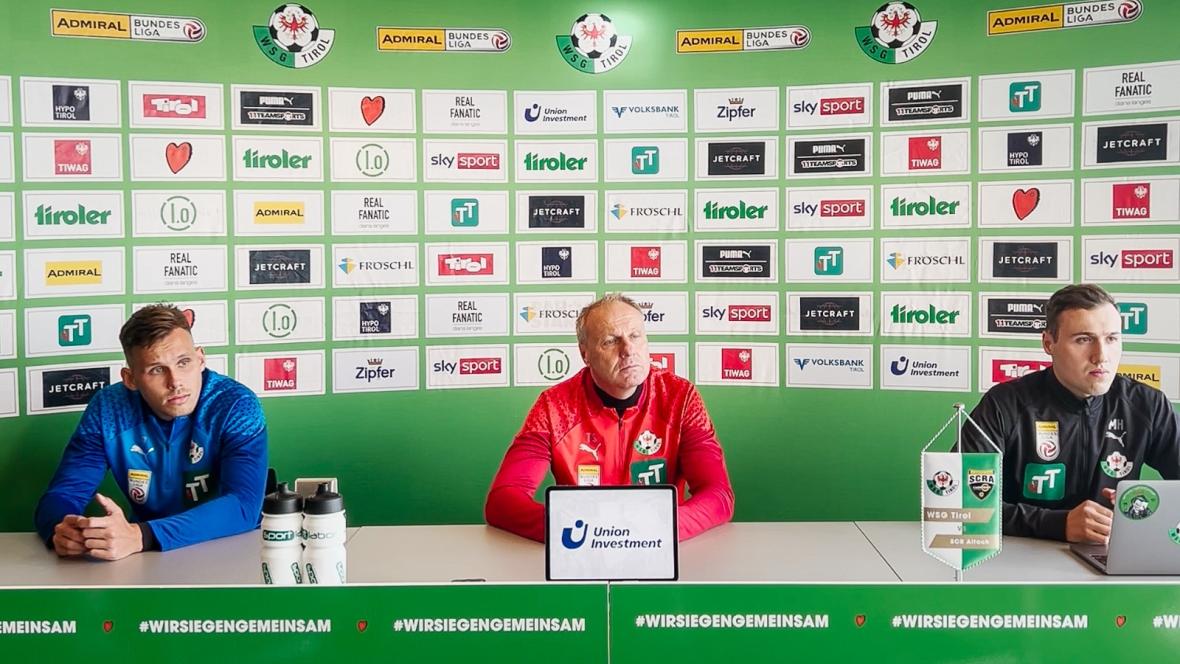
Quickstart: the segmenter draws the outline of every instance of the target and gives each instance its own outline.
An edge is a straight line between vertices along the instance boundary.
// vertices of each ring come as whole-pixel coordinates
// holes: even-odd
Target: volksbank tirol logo
[[[1117,304],[1122,322],[1122,334],[1127,335],[1140,336],[1148,334],[1148,308],[1146,303],[1122,301]]]
[[[1041,110],[1042,86],[1041,81],[1014,81],[1009,84],[1009,111],[1013,113],[1035,112]]]
[[[288,3],[280,6],[272,12],[267,26],[253,26],[253,37],[264,55],[276,64],[290,68],[306,68],[318,63],[326,57],[334,44],[334,30],[319,27],[318,21],[310,9],[300,4]]]
[[[619,65],[629,53],[632,37],[618,34],[610,18],[601,13],[589,13],[576,18],[568,35],[557,35],[556,40],[558,51],[568,64],[575,69],[584,73],[597,74],[606,72]]]
[[[479,200],[474,198],[453,198],[451,201],[451,225],[454,227],[477,227],[479,224]]]
[[[901,64],[913,59],[923,53],[933,40],[938,24],[934,21],[923,21],[916,7],[908,2],[889,2],[879,7],[874,14],[870,25],[855,28],[854,34],[862,50],[868,57],[885,64]]]
[[[816,275],[823,276],[837,276],[843,274],[844,270],[844,251],[843,247],[835,246],[820,246],[815,248],[814,253],[814,271]]]
[[[634,146],[631,150],[631,172],[635,175],[654,175],[660,173],[660,152],[658,146]]]
[[[92,335],[91,316],[87,314],[80,315],[64,315],[58,317],[58,345],[62,347],[78,347],[91,345]]]

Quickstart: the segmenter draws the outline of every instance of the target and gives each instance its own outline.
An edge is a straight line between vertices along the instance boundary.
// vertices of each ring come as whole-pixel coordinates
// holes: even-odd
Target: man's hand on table
[[[62,557],[78,556],[86,553],[85,540],[78,522],[82,517],[72,514],[65,516],[61,522],[55,526],[52,541],[55,552]]]
[[[1087,500],[1080,504],[1068,513],[1066,521],[1066,540],[1072,542],[1080,542],[1108,544],[1113,514],[1112,510],[1096,502]],[[1104,499],[1113,505],[1115,493],[1114,489],[1107,488],[1102,491]]]
[[[143,550],[142,535],[139,525],[128,522],[120,507],[111,499],[96,492],[95,499],[106,512],[108,516],[94,517],[78,517],[76,522],[81,531],[86,555],[103,560],[118,560]],[[57,546],[57,535],[55,534],[55,549]]]

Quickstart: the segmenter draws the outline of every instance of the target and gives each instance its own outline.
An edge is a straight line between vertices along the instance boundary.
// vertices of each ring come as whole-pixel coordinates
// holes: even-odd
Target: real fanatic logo
[[[937,26],[936,21],[923,21],[916,7],[910,3],[895,1],[881,5],[874,14],[870,25],[854,28],[854,34],[861,49],[870,58],[884,64],[902,64],[917,57],[925,51],[933,41]]]
[[[630,36],[619,35],[611,19],[604,14],[588,12],[575,20],[568,35],[557,35],[556,40],[557,48],[565,61],[573,68],[584,73],[595,74],[604,73],[618,66],[629,54],[632,40]]]
[[[334,30],[319,27],[318,21],[311,10],[301,4],[287,3],[281,5],[273,11],[266,26],[253,26],[253,34],[256,42],[264,55],[276,64],[289,68],[306,68],[318,63],[326,57],[334,44]]]

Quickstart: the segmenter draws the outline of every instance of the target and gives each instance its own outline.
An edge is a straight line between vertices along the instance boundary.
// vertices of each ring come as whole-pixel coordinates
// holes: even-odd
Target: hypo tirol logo
[[[611,70],[622,62],[629,53],[632,37],[618,34],[610,18],[601,13],[589,13],[581,16],[575,20],[568,35],[557,35],[556,40],[558,51],[570,66],[584,73],[598,74]]]
[[[279,6],[272,12],[267,26],[253,26],[254,38],[264,55],[280,66],[291,68],[306,68],[318,63],[328,55],[334,43],[334,30],[319,27],[318,21],[311,10],[300,4],[288,3]]]
[[[933,40],[937,26],[935,21],[923,21],[916,7],[910,3],[897,1],[884,4],[873,15],[871,25],[858,27],[853,31],[862,50],[868,57],[885,64],[901,64],[913,59],[923,53]]]

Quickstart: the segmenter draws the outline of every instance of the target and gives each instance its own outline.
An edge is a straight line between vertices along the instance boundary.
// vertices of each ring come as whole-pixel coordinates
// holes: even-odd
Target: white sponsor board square
[[[605,241],[605,283],[688,283],[688,268],[687,245],[686,241],[637,241],[633,242]]]
[[[688,113],[687,90],[605,90],[603,94],[603,128],[605,133],[684,133],[688,131]]]
[[[795,344],[787,343],[785,347],[786,366],[785,387],[794,387],[837,389],[872,389],[874,385],[873,358],[873,345],[813,344]]]
[[[382,294],[360,297],[336,297],[332,299],[333,315],[333,340],[376,341],[391,339],[410,339],[418,337],[418,301],[416,296],[394,296]]]
[[[577,343],[571,344],[514,344],[513,350],[514,386],[537,386],[546,387],[554,385],[573,376],[585,366],[580,355]]]
[[[234,194],[234,227],[236,236],[322,236],[324,228],[324,204],[323,193],[318,191],[281,190],[271,191],[237,190]],[[339,213],[334,206],[334,214]],[[333,191],[334,196],[341,192]]]
[[[429,190],[423,192],[425,199],[424,225],[426,234],[454,235],[507,234],[509,225],[509,195],[508,191],[460,190],[443,191]]]
[[[23,193],[24,235],[25,240],[69,240],[77,238],[124,238],[124,216],[123,191],[27,191]],[[13,194],[8,194],[10,202]]]
[[[880,350],[880,389],[889,390],[970,392],[972,388],[971,375],[971,348],[967,346],[939,346],[881,345]]]
[[[124,255],[126,251],[121,247],[104,248],[36,249],[26,249],[24,253],[25,287],[24,294],[25,298],[67,297],[96,295],[120,295],[125,293]]]
[[[1175,84],[1180,78],[1180,61],[1169,61],[1090,68],[1083,69],[1083,114],[1092,115],[1174,110],[1180,109],[1180,89]]]
[[[994,227],[1073,227],[1074,209],[1073,180],[1023,180],[999,182],[980,182],[978,186],[978,223],[981,228]]]
[[[694,89],[695,132],[751,132],[779,130],[779,88],[765,87],[758,88]]]
[[[24,169],[24,181],[29,182],[117,182],[123,180],[122,163],[122,146],[121,135],[107,134],[24,133],[22,137]],[[12,155],[11,135],[0,134],[0,181],[12,181],[11,168],[6,169],[4,154]]]
[[[21,77],[21,124],[26,127],[55,127],[59,128],[98,127],[113,128],[122,126],[120,81],[94,79]]]
[[[415,91],[410,89],[328,87],[328,129],[333,132],[407,133],[415,132]]]
[[[165,247],[146,247],[138,246],[133,248],[134,276],[133,290],[134,294],[221,292],[226,291],[228,278],[227,249],[223,246],[205,246],[190,245],[175,248]]]
[[[135,190],[131,192],[132,230],[133,237],[166,237],[170,238],[195,237],[224,237],[227,233],[226,195],[224,191],[196,190]]]
[[[597,112],[597,92],[592,90],[584,91],[513,91],[514,104],[515,132],[518,135],[541,134],[596,134],[598,129]]]
[[[426,337],[493,337],[509,335],[509,295],[505,293],[480,293],[455,295],[433,294],[425,294],[426,318]]]
[[[980,121],[1013,120],[1025,121],[1056,118],[1072,118],[1074,114],[1074,70],[1069,70],[1049,71],[979,76],[979,103],[978,116]]]
[[[428,346],[426,350],[426,389],[488,388],[505,387],[509,385],[508,345]]]
[[[240,299],[235,301],[235,344],[240,345],[272,344],[325,341],[325,303],[324,298],[308,298]]]
[[[332,392],[337,393],[403,391],[419,389],[419,353],[417,347],[334,349],[332,357],[333,363],[333,373]]]
[[[132,181],[158,181],[165,182],[178,181],[193,182],[226,180],[225,153],[225,142],[223,136],[132,134],[129,138],[130,176]]]
[[[128,81],[128,97],[130,124],[131,128],[182,128],[208,130],[220,130],[224,128],[223,107],[223,86],[219,84],[186,83],[143,81]]]
[[[422,100],[422,132],[429,134],[461,133],[466,134],[507,134],[507,92],[502,90],[423,90],[421,94]]]
[[[339,182],[414,182],[416,178],[416,144],[415,139],[353,138],[330,138],[331,164],[331,181]]]

